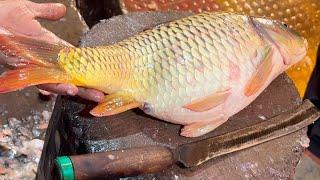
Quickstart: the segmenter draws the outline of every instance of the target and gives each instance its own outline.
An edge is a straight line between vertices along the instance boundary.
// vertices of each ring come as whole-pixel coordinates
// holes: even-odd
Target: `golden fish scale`
[[[301,96],[303,96],[307,87],[308,81],[315,66],[316,59],[316,55],[320,40],[320,33],[318,33],[320,26],[320,0],[200,0],[132,0],[120,0],[123,12],[146,11],[164,11],[171,10],[190,11],[196,13],[207,11],[215,11],[220,10],[232,12],[239,12],[254,16],[263,16],[277,20],[283,21],[302,35],[308,40],[309,46],[307,57],[302,62],[295,65],[286,71],[294,82]]]
[[[185,18],[148,30],[126,40],[120,42],[113,46],[109,46],[96,48],[86,48],[72,49],[65,55],[60,55],[60,65],[75,78],[75,82],[80,82],[88,86],[103,90],[107,93],[110,93],[110,89],[113,91],[124,90],[130,93],[136,100],[154,105],[159,112],[165,108],[180,106],[195,99],[214,92],[228,88],[232,85],[230,78],[230,70],[229,66],[231,62],[239,67],[241,75],[249,77],[254,71],[259,62],[253,62],[251,61],[256,54],[256,50],[265,46],[264,42],[255,31],[251,24],[247,21],[247,17],[225,13],[217,14],[206,13]],[[110,84],[111,88],[104,88],[105,84]]]
[[[130,66],[127,65],[128,59],[129,58],[127,50],[117,46],[106,46],[93,48],[88,47],[82,48],[69,48],[64,50],[59,53],[59,63],[62,68],[73,78],[73,83],[80,86],[84,86],[98,89],[106,92],[111,93],[119,89],[124,83],[128,83],[128,79],[130,76]],[[111,77],[117,77],[115,78],[109,78]],[[112,84],[112,87],[109,85]]]

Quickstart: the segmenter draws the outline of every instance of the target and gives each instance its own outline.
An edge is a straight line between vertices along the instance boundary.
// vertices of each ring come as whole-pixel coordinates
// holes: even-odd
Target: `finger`
[[[65,15],[66,11],[66,7],[62,4],[58,3],[36,3],[30,2],[26,4],[28,8],[30,8],[31,11],[34,12],[35,17],[37,17],[52,20],[57,20],[61,18]]]
[[[36,86],[40,89],[54,93],[62,95],[68,95],[73,96],[77,94],[78,92],[78,88],[75,86],[71,84],[44,84],[42,85],[41,85]]]
[[[42,33],[41,34],[37,36],[37,39],[49,42],[58,44],[62,44],[66,46],[72,47],[74,46],[69,43],[58,37],[53,33],[42,27],[41,28]]]
[[[1,52],[0,53],[0,64],[5,65],[13,66],[16,67],[20,65],[21,64],[21,60],[20,59],[15,57],[11,57],[6,55]]]
[[[3,54],[0,52],[0,64],[5,65],[3,64],[7,64],[7,56]]]
[[[49,92],[41,89],[39,89],[39,92],[43,95],[48,96],[52,94],[52,93]]]
[[[12,35],[12,33],[2,27],[0,27],[0,34],[5,35]]]
[[[91,100],[97,102],[101,102],[104,98],[104,93],[101,92],[97,90],[91,89],[79,88],[78,94],[77,95],[85,99]]]
[[[34,20],[33,20],[28,23],[26,23],[24,28],[23,29],[19,28],[15,28],[16,30],[15,34],[20,34],[22,35],[37,38],[35,39],[46,41],[51,43],[62,44],[66,46],[73,47],[71,44],[58,37],[53,33],[41,26],[41,25],[38,21]]]

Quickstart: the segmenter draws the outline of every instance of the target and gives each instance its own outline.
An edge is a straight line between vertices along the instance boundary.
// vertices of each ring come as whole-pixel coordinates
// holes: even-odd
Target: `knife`
[[[61,179],[97,179],[101,178],[108,179],[112,179],[118,177],[134,176],[149,173],[153,173],[158,172],[167,168],[174,164],[180,164],[186,167],[190,167],[197,166],[213,158],[244,149],[275,139],[289,134],[299,130],[311,124],[320,117],[320,112],[309,100],[305,100],[299,107],[290,111],[281,114],[257,124],[217,136],[178,146],[177,148],[173,149],[163,146],[152,146],[126,149],[89,154],[58,157],[55,161],[55,168]]]

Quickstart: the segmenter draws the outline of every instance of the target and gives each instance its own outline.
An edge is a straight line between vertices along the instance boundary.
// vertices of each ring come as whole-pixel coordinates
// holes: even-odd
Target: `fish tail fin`
[[[62,49],[67,48],[67,46],[58,44],[54,44],[30,38],[19,36],[8,35],[4,34],[0,34],[0,51],[7,56],[15,57],[16,61],[7,64],[17,67],[16,69],[7,71],[0,75],[0,93],[4,93],[18,90],[27,87],[35,85],[51,83],[70,83],[71,79],[69,75],[58,65],[58,58],[59,54]]]
[[[61,70],[57,68],[40,67],[36,66],[32,66],[23,68],[19,69],[11,70],[5,72],[1,75],[0,76],[0,93],[5,93],[15,91],[27,87],[35,85],[53,83],[69,83],[71,80],[67,74]]]
[[[44,66],[49,67],[56,66],[59,52],[63,49],[69,47],[62,44],[53,43],[26,37],[11,35],[4,34],[0,34],[0,50],[4,55],[17,58],[17,61],[8,63],[10,65],[18,67],[31,65]]]

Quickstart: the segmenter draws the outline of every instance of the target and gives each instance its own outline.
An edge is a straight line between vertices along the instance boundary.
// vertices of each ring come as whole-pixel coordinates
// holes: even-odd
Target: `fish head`
[[[306,56],[308,45],[307,40],[285,24],[278,21],[268,19],[260,18],[254,18],[254,21],[255,25],[260,32],[261,33],[273,44],[277,47],[281,54],[283,58],[283,61],[286,66],[289,66],[295,64],[301,60]]]

